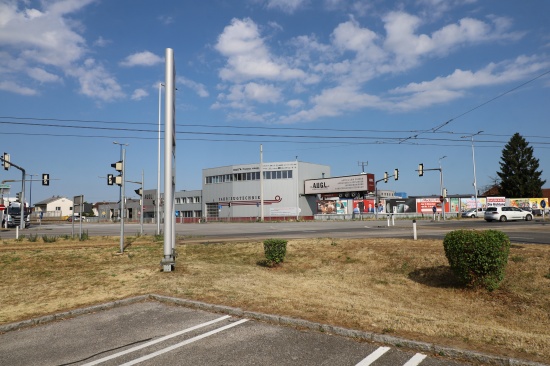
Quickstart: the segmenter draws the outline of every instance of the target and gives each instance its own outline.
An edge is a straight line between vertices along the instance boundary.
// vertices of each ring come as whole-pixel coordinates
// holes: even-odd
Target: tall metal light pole
[[[441,160],[447,157],[448,156],[444,156],[440,158],[439,157],[439,162],[440,180],[440,194],[443,198],[443,172],[441,162]],[[444,221],[445,219],[445,200],[446,198],[444,196],[442,204],[442,215]]]
[[[476,168],[475,160],[474,141],[474,136],[481,134],[481,133],[485,131],[478,131],[477,133],[469,135],[461,136],[461,138],[471,138],[472,153],[473,167],[474,180],[473,182],[475,197],[475,206],[476,218],[478,215],[478,193],[477,189]]]
[[[124,217],[125,203],[124,205],[125,195],[125,150],[122,146],[127,146],[130,144],[125,144],[114,141],[113,144],[120,145],[121,153],[120,158],[122,162],[122,169],[121,174],[122,180],[120,188],[120,196],[119,194],[120,200],[120,221],[121,225],[120,232],[120,253],[123,253],[124,249]]]
[[[163,84],[159,83],[158,109],[158,158],[157,162],[158,166],[157,177],[157,189],[156,210],[156,215],[155,219],[157,224],[156,235],[160,235],[160,201],[161,193],[160,195],[161,177],[161,93]]]

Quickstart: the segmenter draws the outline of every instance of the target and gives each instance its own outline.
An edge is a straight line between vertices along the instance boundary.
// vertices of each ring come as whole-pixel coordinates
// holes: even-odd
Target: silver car
[[[508,206],[502,207],[491,207],[487,208],[484,215],[484,219],[488,222],[495,221],[497,220],[503,222],[511,220],[522,220],[531,221],[533,217],[532,213],[521,209],[516,207]]]
[[[466,218],[470,218],[483,217],[485,212],[482,208],[478,208],[477,213],[475,208],[471,208],[467,210],[463,212],[462,211],[461,217]]]

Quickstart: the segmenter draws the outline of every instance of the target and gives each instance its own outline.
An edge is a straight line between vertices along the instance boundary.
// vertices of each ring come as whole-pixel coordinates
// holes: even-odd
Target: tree
[[[539,165],[539,160],[533,157],[533,149],[519,133],[515,133],[503,149],[500,165],[501,171],[496,173],[500,179],[500,194],[507,197],[521,198],[538,197],[542,197],[542,186],[547,182],[540,179],[542,171],[538,171]]]

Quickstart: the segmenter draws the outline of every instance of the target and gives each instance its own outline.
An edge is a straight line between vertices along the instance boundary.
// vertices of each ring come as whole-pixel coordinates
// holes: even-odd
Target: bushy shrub
[[[266,259],[269,265],[274,266],[272,265],[277,265],[284,261],[286,254],[286,250],[287,240],[281,239],[268,239],[263,242],[264,244],[264,251]]]
[[[55,236],[51,236],[43,235],[42,238],[43,242],[46,243],[53,243],[57,241],[57,237]]]
[[[451,269],[461,283],[470,287],[483,287],[491,291],[497,289],[504,278],[505,270],[510,249],[510,241],[508,237],[505,233],[494,230],[479,231],[471,230],[457,230],[448,233],[445,237],[443,243],[446,257],[449,262]]]

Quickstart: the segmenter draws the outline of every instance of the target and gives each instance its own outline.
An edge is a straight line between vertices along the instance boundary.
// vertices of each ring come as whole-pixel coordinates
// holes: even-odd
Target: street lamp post
[[[444,156],[440,158],[439,157],[439,162],[440,180],[440,194],[443,198],[443,172],[441,162],[441,160],[447,157],[448,156]],[[444,196],[442,204],[442,217],[444,221],[445,219],[445,202],[446,198]]]
[[[471,140],[472,151],[473,169],[474,179],[473,183],[474,189],[475,204],[475,208],[476,218],[478,214],[478,193],[477,189],[476,168],[475,157],[474,140],[474,136],[481,134],[484,131],[478,131],[477,133],[469,135],[461,136],[461,138],[470,138]]]
[[[156,235],[160,235],[160,199],[161,193],[160,195],[161,175],[161,93],[163,84],[159,83],[158,108],[158,158],[157,162],[158,166],[157,175],[157,187],[156,212],[156,218],[155,216],[157,226]]]

